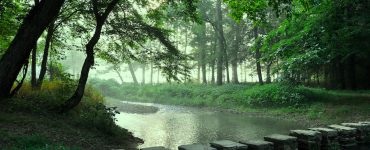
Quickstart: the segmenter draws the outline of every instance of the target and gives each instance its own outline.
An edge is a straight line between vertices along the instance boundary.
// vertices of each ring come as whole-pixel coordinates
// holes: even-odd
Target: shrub
[[[10,111],[18,111],[36,113],[49,113],[53,114],[53,111],[60,107],[73,93],[75,88],[73,84],[60,81],[54,81],[52,82],[45,82],[40,90],[32,89],[30,83],[25,83],[15,97],[9,100],[8,107],[3,107]],[[120,132],[119,130],[123,129],[119,127],[115,124],[115,115],[119,112],[113,108],[109,108],[104,105],[104,97],[90,85],[88,85],[85,90],[84,96],[80,104],[69,113],[68,113],[66,117],[70,117],[72,122],[77,125],[87,128],[96,129],[110,135]]]
[[[295,107],[300,105],[306,102],[306,98],[300,91],[296,86],[294,86],[283,84],[267,84],[261,86],[259,85],[247,90],[246,90],[245,94],[248,102],[250,106],[267,107],[292,106]]]

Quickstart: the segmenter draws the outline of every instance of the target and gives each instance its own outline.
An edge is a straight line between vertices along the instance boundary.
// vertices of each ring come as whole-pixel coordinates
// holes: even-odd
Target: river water
[[[257,139],[263,139],[264,136],[275,133],[287,134],[291,129],[300,129],[305,128],[297,122],[290,121],[268,117],[264,117],[260,115],[254,114],[247,115],[228,112],[223,112],[206,109],[190,107],[175,106],[145,103],[140,103],[124,102],[122,103],[155,107],[159,108],[157,112],[141,113],[122,112],[116,116],[118,125],[129,130],[134,133],[134,136],[141,138],[146,142],[139,147],[163,146],[172,149],[177,149],[177,146],[185,144],[198,143],[208,143],[215,140],[229,139],[235,141]]]

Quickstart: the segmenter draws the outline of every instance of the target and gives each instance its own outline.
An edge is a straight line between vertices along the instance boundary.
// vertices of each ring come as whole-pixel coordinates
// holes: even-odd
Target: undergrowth
[[[139,142],[143,142],[139,139],[133,137],[131,133],[115,124],[115,116],[118,112],[114,108],[106,107],[104,104],[104,98],[98,91],[94,90],[91,86],[87,86],[84,96],[80,104],[75,108],[66,114],[59,114],[58,109],[72,94],[74,89],[74,86],[67,82],[58,81],[44,82],[42,87],[40,90],[32,89],[30,84],[24,84],[20,90],[15,96],[14,98],[8,99],[3,101],[0,109],[2,112],[0,118],[6,118],[6,115],[19,114],[17,113],[26,114],[32,114],[22,122],[31,122],[56,121],[60,121],[69,125],[60,126],[51,123],[47,123],[48,127],[52,128],[56,127],[63,128],[78,128],[90,132],[96,133],[96,136],[103,136],[108,141],[118,144],[125,144]],[[47,141],[44,141],[41,135],[32,135],[26,134],[19,136],[13,136],[10,141],[11,142],[6,144],[16,149],[20,146],[31,147],[28,149],[33,149],[32,145],[36,145],[32,141],[38,142],[40,146],[34,149],[69,149],[61,145],[55,145],[51,144]],[[12,124],[13,123],[16,125],[21,121],[17,120],[12,120],[8,121],[0,119],[0,122]],[[32,142],[22,142],[22,138]],[[45,117],[48,119],[38,120],[37,121],[38,115],[40,119]],[[22,143],[18,143],[20,139]],[[14,117],[18,115],[13,115]]]

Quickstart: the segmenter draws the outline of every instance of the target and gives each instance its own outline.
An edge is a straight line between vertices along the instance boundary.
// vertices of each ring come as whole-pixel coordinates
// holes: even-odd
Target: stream
[[[177,149],[178,145],[197,143],[207,143],[216,140],[226,139],[236,141],[258,139],[263,139],[264,136],[275,133],[286,134],[293,129],[301,129],[306,128],[297,122],[273,118],[255,114],[240,114],[229,112],[222,112],[208,109],[191,107],[165,105],[149,103],[126,102],[122,100],[123,106],[128,105],[131,109],[136,106],[140,106],[140,109],[146,109],[142,106],[147,106],[149,111],[125,111],[125,107],[121,108],[121,113],[116,116],[118,125],[129,130],[137,137],[142,139],[146,142],[138,147],[138,148],[157,146],[163,146],[172,149]]]

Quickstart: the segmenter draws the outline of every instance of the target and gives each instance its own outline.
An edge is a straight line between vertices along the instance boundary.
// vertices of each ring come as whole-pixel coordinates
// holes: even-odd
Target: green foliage
[[[307,98],[302,94],[300,90],[297,89],[297,87],[289,85],[281,84],[268,84],[266,85],[258,85],[246,91],[245,95],[246,95],[248,102],[251,106],[268,107],[284,106],[295,107],[303,105],[307,100]]]
[[[25,7],[23,2],[11,0],[3,0],[1,1],[0,2],[0,50],[0,58],[9,45],[11,41],[13,36],[16,34],[17,28],[21,23],[21,17],[22,19],[25,13]]]
[[[223,107],[231,105],[236,105],[248,107],[281,107],[286,106],[295,107],[302,106],[308,99],[302,94],[302,90],[295,86],[284,84],[269,84],[261,86],[254,86],[236,85],[230,84],[222,86],[189,84],[171,84],[149,85],[138,86],[132,85],[125,85],[117,87],[115,83],[110,80],[95,80],[91,84],[98,89],[102,88],[103,94],[109,96],[120,99],[138,101],[161,103],[166,103],[187,105],[208,106],[212,106]]]

